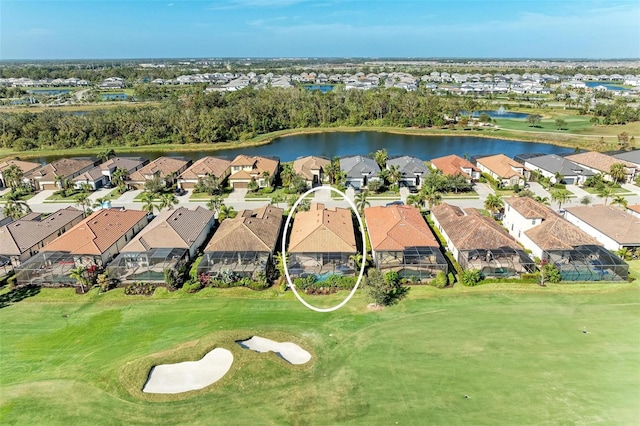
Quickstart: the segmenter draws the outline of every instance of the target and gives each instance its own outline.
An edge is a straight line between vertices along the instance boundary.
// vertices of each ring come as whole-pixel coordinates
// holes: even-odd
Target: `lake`
[[[307,85],[305,86],[304,86],[306,90],[311,91],[319,91],[323,93],[326,93],[335,89],[333,85]]]
[[[410,155],[426,160],[450,154],[480,156],[502,153],[512,158],[517,154],[532,153],[562,154],[573,152],[573,149],[548,144],[466,136],[428,136],[406,135],[366,131],[359,132],[332,132],[291,136],[279,138],[267,145],[212,151],[206,151],[206,144],[199,152],[181,152],[178,144],[172,153],[146,152],[138,155],[153,159],[163,155],[172,156],[182,156],[195,160],[209,155],[232,158],[239,154],[270,156],[278,156],[282,162],[292,161],[301,156],[312,155],[329,157],[355,155],[367,155],[385,147],[391,156]],[[41,162],[48,162],[65,156],[40,157]],[[119,148],[114,147],[117,154]],[[127,154],[132,157],[137,154]]]
[[[624,87],[619,84],[617,84],[609,82],[596,82],[588,81],[590,82],[585,82],[585,85],[590,88],[593,88],[599,86],[603,86],[607,88],[607,90],[620,91],[628,91],[628,89]]]
[[[65,94],[71,92],[71,90],[67,89],[35,89],[31,90],[27,90],[27,94],[28,93],[39,95],[45,95],[50,96],[54,95]]]

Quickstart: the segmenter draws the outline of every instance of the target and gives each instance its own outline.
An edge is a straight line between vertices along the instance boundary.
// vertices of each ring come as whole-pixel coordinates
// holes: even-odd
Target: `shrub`
[[[469,269],[463,271],[460,275],[460,280],[463,285],[468,286],[476,286],[482,279],[482,275],[480,270],[474,269]]]
[[[442,288],[448,285],[448,279],[447,275],[444,271],[440,271],[436,276],[435,278],[431,280],[430,284],[438,288]]]
[[[451,272],[449,272],[448,275],[448,281],[449,285],[453,286],[455,282],[455,277],[453,273]]]
[[[389,272],[383,276],[377,269],[370,269],[366,278],[364,281],[364,289],[369,299],[378,305],[388,306],[396,303],[407,295],[409,287],[403,285],[400,281],[396,272]]]
[[[145,283],[137,282],[139,283],[134,283],[127,286],[124,291],[125,295],[150,295],[154,293],[155,287],[149,283]]]
[[[197,280],[190,280],[186,282],[185,282],[182,288],[185,292],[190,293],[195,293],[200,290],[203,286],[201,282]]]

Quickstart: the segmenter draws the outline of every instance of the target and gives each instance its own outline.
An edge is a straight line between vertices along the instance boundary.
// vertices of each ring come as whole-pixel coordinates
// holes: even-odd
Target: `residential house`
[[[640,150],[635,149],[631,151],[626,151],[614,154],[611,155],[619,160],[633,164],[636,168],[640,170]]]
[[[400,186],[404,186],[420,188],[422,185],[422,180],[431,172],[423,161],[415,157],[405,155],[400,157],[392,158],[387,161],[387,166],[388,170],[392,166],[397,166],[401,174]]]
[[[583,185],[586,180],[596,173],[564,157],[554,154],[550,154],[526,159],[524,165],[529,171],[538,171],[542,176],[550,178],[553,183],[561,183],[573,185]],[[562,175],[561,182],[556,182],[556,175]]]
[[[628,266],[618,258],[602,247],[601,243],[556,213],[551,208],[528,197],[511,197],[504,200],[505,206],[503,221],[509,232],[513,236],[536,257],[545,262],[553,263],[559,270],[563,280],[572,281],[620,280],[625,279],[628,274]]]
[[[479,269],[485,277],[505,277],[518,276],[523,273],[529,273],[535,271],[535,265],[532,259],[527,255],[513,238],[492,218],[484,216],[476,209],[472,208],[463,209],[446,203],[431,208],[431,216],[435,226],[444,238],[448,248],[463,269]]]
[[[273,257],[280,234],[283,218],[283,209],[270,205],[254,210],[242,210],[236,217],[223,220],[204,250],[203,257],[198,267],[198,274],[203,274],[215,277],[219,277],[231,274],[237,276],[251,277],[256,274],[269,272],[273,262]]]
[[[288,266],[290,275],[297,276],[308,274],[323,277],[336,274],[341,275],[352,275],[355,271],[355,264],[353,258],[357,252],[357,248],[351,211],[349,208],[336,208],[328,209],[322,204],[312,204],[310,211],[297,211],[291,231],[288,246],[289,259]]]
[[[617,251],[623,248],[634,249],[640,246],[640,220],[631,212],[614,205],[589,205],[587,206],[578,206],[566,208],[565,218],[570,222],[600,242],[607,249],[613,251]]]
[[[191,160],[179,157],[159,157],[136,171],[130,174],[127,183],[131,187],[137,189],[143,189],[146,181],[157,177],[161,178],[167,183],[172,184],[179,175],[191,164]]]
[[[307,156],[296,159],[293,164],[293,168],[294,172],[301,176],[310,188],[324,183],[326,178],[324,170],[332,162],[324,157],[311,156]]]
[[[476,161],[477,166],[481,172],[485,173],[498,182],[503,187],[512,187],[518,184],[521,188],[526,182],[528,173],[523,165],[503,154],[499,154],[491,156],[479,158]]]
[[[219,181],[222,184],[230,174],[230,161],[222,158],[207,156],[196,161],[188,168],[179,175],[177,182],[180,188],[185,189],[193,189],[200,180],[205,178],[208,176],[215,176]]]
[[[37,253],[45,246],[83,219],[83,212],[71,207],[67,207],[45,216],[40,213],[31,213],[17,220],[11,222],[0,227],[0,265],[3,269],[2,273],[8,272]]]
[[[465,177],[468,183],[476,182],[480,177],[480,170],[472,163],[464,158],[454,155],[450,155],[437,158],[431,160],[431,166],[436,169],[442,171],[443,175],[450,176],[461,175]]]
[[[138,157],[114,157],[102,163],[98,166],[104,176],[106,176],[108,182],[111,182],[112,175],[118,168],[126,170],[128,175],[129,175],[145,166],[149,163],[149,159]]]
[[[14,165],[18,167],[22,171],[23,175],[32,171],[33,170],[42,166],[42,164],[12,159],[14,160],[6,160],[0,161],[0,187],[6,187],[8,186],[4,176],[4,171],[8,168]]]
[[[103,173],[99,166],[97,166],[82,173],[72,179],[74,185],[77,189],[81,189],[85,187],[95,190],[102,188],[108,181],[107,177]]]
[[[182,208],[160,212],[153,221],[141,231],[125,246],[120,250],[120,254],[110,263],[107,269],[109,277],[121,281],[165,282],[164,272],[167,268],[173,271],[181,271],[189,261],[195,258],[198,250],[209,235],[215,223],[214,213],[202,207],[198,207],[194,210]]]
[[[94,167],[97,163],[95,159],[89,158],[66,158],[57,160],[24,174],[24,179],[25,183],[29,183],[35,190],[56,190],[61,189],[57,177],[68,179],[72,179]]]
[[[75,285],[75,280],[69,277],[71,269],[83,266],[91,275],[103,267],[118,254],[121,249],[148,223],[147,212],[135,210],[104,209],[95,212],[74,226],[66,232],[41,249],[39,253],[32,257],[15,269],[17,285],[35,284],[52,286],[67,285]]]
[[[386,207],[378,206],[364,209],[364,216],[371,246],[373,261],[378,270],[382,272],[395,271],[402,277],[420,281],[432,279],[440,272],[447,272],[447,263],[440,249],[440,245],[417,208],[410,206],[391,205]]]
[[[249,156],[242,154],[236,157],[230,164],[231,172],[229,179],[230,186],[235,189],[238,188],[246,188],[253,179],[258,185],[258,187],[263,188],[269,186],[270,184],[277,175],[279,166],[279,159],[275,158],[269,158],[257,156]]]
[[[366,187],[371,180],[380,180],[379,174],[381,170],[378,164],[371,158],[358,155],[356,156],[345,157],[340,160],[340,169],[346,173],[346,185],[358,189]]]
[[[628,183],[634,180],[636,172],[636,167],[633,163],[621,160],[613,156],[598,152],[584,152],[567,156],[566,158],[590,170],[595,173],[602,173],[604,178],[610,181],[614,180],[610,174],[611,166],[617,163],[623,164],[625,172],[625,177],[624,181]]]

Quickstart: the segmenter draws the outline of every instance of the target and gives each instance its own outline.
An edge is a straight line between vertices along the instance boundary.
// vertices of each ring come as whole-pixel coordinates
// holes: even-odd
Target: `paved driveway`
[[[114,201],[120,204],[129,203],[133,203],[135,197],[142,193],[142,190],[131,190],[127,191],[123,194],[116,200]]]
[[[249,189],[243,188],[235,188],[229,195],[225,200],[225,204],[227,203],[231,203],[244,202],[245,200],[245,195],[247,194],[248,190]]]

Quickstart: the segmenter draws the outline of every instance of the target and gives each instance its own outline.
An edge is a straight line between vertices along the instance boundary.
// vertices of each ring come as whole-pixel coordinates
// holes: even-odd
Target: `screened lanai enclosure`
[[[251,251],[217,251],[215,252],[205,252],[198,266],[198,274],[208,274],[215,278],[221,275],[223,271],[232,272],[239,277],[251,277],[257,271],[266,271],[269,264],[271,255],[269,252]]]
[[[458,262],[463,269],[479,269],[484,277],[493,277],[497,278],[510,277],[517,277],[521,274],[526,273],[533,273],[536,269],[534,261],[522,250],[516,249],[509,247],[500,247],[502,248],[482,249],[476,249],[460,252]]]
[[[67,252],[40,252],[20,265],[15,269],[16,281],[17,285],[63,286],[73,286],[77,285],[77,280],[69,276],[72,269],[82,266],[90,272],[94,271],[101,266],[101,258],[97,256],[72,254]]]
[[[178,271],[188,260],[188,250],[183,248],[157,248],[143,252],[127,252],[119,254],[107,267],[108,277],[124,282],[143,282],[147,283],[160,282],[164,282],[164,270],[167,268]]]
[[[563,281],[619,281],[628,279],[629,267],[624,261],[601,246],[592,245],[576,246],[571,250],[551,250],[543,252],[543,260],[553,264],[557,267],[560,272]]]
[[[356,253],[324,252],[310,252],[308,253],[289,253],[288,266],[289,274],[294,277],[310,275],[314,275],[319,279],[333,275],[355,275],[355,263],[351,257]]]
[[[438,247],[407,247],[402,251],[384,251],[375,253],[375,263],[381,272],[393,271],[398,272],[399,276],[405,278],[410,278],[417,281],[427,281],[432,279],[441,271],[447,273],[447,263],[444,256]]]

